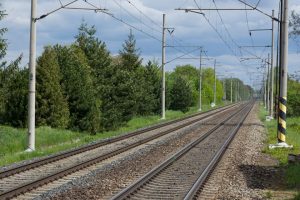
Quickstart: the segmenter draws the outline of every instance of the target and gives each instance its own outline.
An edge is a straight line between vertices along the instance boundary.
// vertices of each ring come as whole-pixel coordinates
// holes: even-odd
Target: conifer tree
[[[132,30],[130,30],[130,34],[128,35],[128,39],[126,40],[122,46],[123,46],[123,48],[120,52],[121,60],[122,64],[122,68],[129,71],[134,72],[141,66],[142,60],[141,58],[140,60],[140,51],[137,47],[136,49],[136,41],[134,36],[132,32]]]
[[[38,58],[37,65],[37,105],[36,120],[38,125],[47,125],[53,127],[66,128],[69,124],[69,113],[68,104],[66,98],[63,96],[63,92],[60,83],[62,79],[57,57],[56,53],[53,48],[48,46],[49,47],[45,47],[43,54]]]
[[[28,69],[20,69],[19,65],[22,58],[21,56],[13,62],[4,69],[3,74],[4,80],[3,78],[2,82],[4,90],[4,100],[5,98],[4,107],[4,111],[2,116],[0,116],[2,123],[13,126],[18,127],[25,127],[27,118],[28,84]]]
[[[7,30],[7,28],[0,27],[0,124],[1,122],[1,115],[3,115],[4,109],[5,100],[4,97],[4,86],[3,82],[4,80],[4,76],[3,74],[5,62],[3,60],[4,55],[5,57],[7,45],[6,41],[3,37],[4,34]],[[1,10],[0,11],[0,23],[5,16],[5,11]],[[1,3],[0,6],[1,8]]]
[[[2,122],[2,118],[4,111],[4,106],[5,102],[4,95],[5,95],[4,90],[4,71],[2,67],[0,67],[0,123],[4,123]]]
[[[2,60],[6,54],[7,46],[7,44],[6,39],[3,38],[3,34],[4,35],[6,31],[7,33],[7,28],[3,27],[0,27],[0,69],[2,65],[3,67],[5,63],[5,62],[2,61]],[[6,15],[4,10],[0,10],[0,22]],[[0,6],[1,8],[1,4],[0,2]]]
[[[123,48],[120,52],[121,63],[120,68],[125,76],[124,79],[125,82],[127,78],[126,89],[128,95],[124,96],[125,104],[123,105],[125,109],[127,114],[125,115],[126,121],[130,119],[133,115],[139,114],[138,109],[143,104],[142,100],[144,95],[145,95],[145,91],[143,87],[142,88],[143,82],[143,77],[141,77],[141,71],[142,59],[140,59],[140,50],[136,46],[136,41],[134,36],[131,29],[127,39],[123,44]]]
[[[97,101],[101,104],[99,107],[101,115],[104,116],[106,115],[102,114],[107,107],[105,104],[108,104],[107,99],[106,101],[107,95],[111,90],[109,88],[113,87],[112,83],[110,79],[113,74],[110,74],[110,69],[112,60],[108,51],[105,43],[99,40],[96,36],[96,30],[94,26],[89,27],[84,21],[79,28],[79,33],[75,36],[76,40],[76,45],[84,52],[87,59],[88,63],[91,68],[94,87],[96,92]],[[101,128],[110,126],[105,124],[107,120],[101,118]],[[103,95],[105,89],[106,96]],[[103,100],[105,103],[104,105]]]
[[[114,57],[112,66],[105,69],[103,73],[104,77],[102,97],[102,108],[103,116],[102,114],[104,129],[115,129],[126,123],[128,121],[135,115],[136,115],[138,106],[137,103],[138,95],[140,91],[138,79],[138,71],[141,66],[141,60],[139,57],[138,49],[135,48],[136,42],[131,31],[128,38],[123,45],[123,48],[120,52],[120,56]]]
[[[63,89],[68,101],[70,114],[70,128],[83,131],[88,131],[94,134],[100,130],[100,114],[99,109],[100,103],[96,97],[96,90],[94,89],[93,82],[91,74],[91,69],[88,64],[87,60],[84,54],[81,49],[73,45],[74,46],[68,47],[55,46],[57,52],[58,60],[62,75],[63,75],[62,83]]]
[[[83,22],[78,29],[79,31],[78,35],[75,36],[76,40],[76,44],[84,53],[87,59],[88,64],[91,68],[94,82],[94,86],[97,90],[97,94],[98,98],[101,98],[102,88],[103,90],[104,75],[103,71],[111,65],[111,59],[109,51],[108,51],[105,43],[99,40],[96,36],[96,30],[94,26],[88,27],[87,23]]]
[[[145,67],[141,68],[140,67],[138,78],[142,79],[139,84],[139,87],[142,89],[143,95],[140,95],[141,98],[137,100],[138,104],[138,114],[143,115],[155,114],[159,114],[160,110],[160,106],[161,84],[160,70],[158,65],[154,62],[149,61]]]

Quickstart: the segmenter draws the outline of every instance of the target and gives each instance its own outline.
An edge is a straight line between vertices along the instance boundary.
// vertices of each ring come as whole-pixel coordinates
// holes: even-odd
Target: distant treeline
[[[104,43],[95,36],[96,30],[93,26],[89,27],[86,23],[82,23],[76,36],[73,44],[67,46],[57,45],[45,47],[43,53],[37,60],[36,126],[49,126],[59,128],[65,128],[93,133],[115,129],[125,124],[135,116],[140,116],[160,114],[161,100],[161,70],[157,62],[151,60],[143,66],[139,50],[136,46],[136,41],[131,31],[118,56],[112,56]],[[25,127],[27,123],[28,79],[28,68],[20,67],[21,55],[17,60],[9,64],[3,63],[0,68],[0,123],[17,127]],[[191,65],[177,66],[173,72],[167,72],[166,91],[166,109],[188,111],[190,106],[198,106],[199,90],[199,71]],[[203,69],[202,99],[203,105],[213,102],[214,73],[212,69]],[[245,86],[239,79],[233,79],[233,100],[240,100],[249,98],[252,90],[249,86]],[[222,101],[224,94],[223,81],[217,80],[217,103]],[[226,99],[230,100],[230,90],[231,82],[229,78],[225,81],[226,89]],[[235,92],[239,81],[239,95]]]

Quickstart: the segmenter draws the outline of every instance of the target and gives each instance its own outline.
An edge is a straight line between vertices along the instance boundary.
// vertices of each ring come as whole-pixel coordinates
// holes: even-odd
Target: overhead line
[[[204,15],[203,16],[204,18],[213,29],[217,34],[222,41],[223,41],[230,51],[234,54],[238,61],[240,60],[238,59],[236,54],[232,48],[222,36],[216,28],[217,27],[214,27],[208,18]],[[197,2],[195,1],[197,0],[194,0],[195,3],[197,7],[201,10],[201,9]]]
[[[143,30],[138,28],[133,25],[132,25],[125,21],[117,17],[113,14],[106,11],[104,11],[102,10],[101,12],[108,15],[114,19],[134,29],[144,34],[157,41],[161,43],[162,41],[163,40],[159,39],[152,35],[148,33]],[[192,52],[187,52],[187,53],[183,51],[180,49],[174,47],[170,47],[182,53],[184,53],[184,55],[187,55],[191,53]],[[83,1],[85,2],[91,6],[95,8],[99,8],[97,6],[91,3],[87,0]]]
[[[253,6],[246,2],[241,0],[236,0],[251,8],[254,10],[256,10],[264,15],[268,16],[270,18],[276,20],[274,21],[279,21],[279,19],[275,18],[274,18],[270,15],[264,12],[256,7]]]
[[[34,20],[36,21],[44,18],[60,10],[65,8],[70,5],[78,1],[79,0],[74,0],[64,5],[60,2],[62,1],[59,1],[61,5],[60,7],[49,12],[45,14],[44,14],[39,17],[35,19]]]
[[[138,12],[147,18],[147,19],[160,28],[162,28],[162,26],[158,24],[158,23],[153,20],[148,16],[141,10],[136,6],[131,2],[133,1],[127,0],[126,0],[129,4],[135,8]],[[175,38],[175,36],[173,35],[171,35],[172,39],[178,44],[182,46],[188,46],[186,45],[182,45],[182,44],[179,39]],[[174,49],[180,52],[184,53],[188,52],[187,51],[179,49],[174,47]],[[155,29],[157,32],[162,33],[161,31],[158,31]],[[142,23],[145,25],[143,22]]]
[[[146,35],[155,40],[159,42],[163,42],[161,40],[150,34],[141,29],[138,28],[133,25],[132,25],[125,21],[117,17],[113,14],[106,11],[100,11],[105,14],[106,14],[116,20],[136,30]],[[85,2],[91,6],[95,8],[99,8],[97,6],[91,3],[87,0],[83,1]]]
[[[216,4],[215,0],[212,0],[217,11],[219,17],[223,25],[225,30],[227,33],[229,37],[236,46],[239,47],[239,45],[235,41],[231,35],[225,24],[221,15]],[[241,56],[243,56],[241,51],[240,50]]]
[[[148,15],[144,14],[144,12],[142,11],[137,7],[129,0],[126,1],[132,6],[144,16],[147,18],[148,18],[148,20],[160,28],[162,28],[162,26],[150,18]]]
[[[143,22],[142,20],[135,16],[131,13],[119,3],[115,0],[112,1],[116,4],[122,9],[129,15],[140,22],[141,23],[145,26],[149,28],[150,29],[162,34],[162,31],[154,28]]]
[[[193,52],[195,52],[195,51],[200,49],[201,47],[194,49],[180,56],[174,58],[169,61],[168,61],[164,64],[167,64],[175,60],[183,57]]]
[[[248,34],[249,34],[251,40],[252,46],[254,46],[254,42],[250,29],[249,25],[248,14],[246,10],[245,9],[246,22],[248,30]],[[256,54],[256,50],[254,53]],[[246,9],[246,4],[245,7]]]

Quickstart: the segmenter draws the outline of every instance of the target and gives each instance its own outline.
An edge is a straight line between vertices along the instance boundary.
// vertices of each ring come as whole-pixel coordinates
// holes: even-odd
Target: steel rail
[[[134,191],[138,190],[141,186],[145,184],[173,163],[180,158],[189,151],[201,142],[211,134],[231,119],[242,111],[246,109],[248,104],[244,107],[243,107],[233,114],[218,124],[196,140],[190,143],[183,148],[168,159],[159,165],[143,176],[135,182],[123,190],[119,193],[112,197],[112,200],[118,200],[125,199],[130,196],[130,194],[134,193]]]
[[[197,194],[197,193],[203,185],[209,176],[210,174],[221,159],[227,148],[229,146],[236,134],[239,130],[246,118],[251,111],[253,107],[253,105],[251,105],[251,109],[245,114],[238,124],[231,132],[229,137],[215,155],[209,164],[202,173],[191,188],[184,198],[184,200],[191,200],[195,198]]]
[[[207,115],[188,122],[159,133],[131,144],[120,148],[116,150],[88,160],[75,165],[64,169],[52,174],[46,176],[39,179],[19,186],[10,190],[5,191],[0,194],[0,199],[7,199],[12,198],[19,195],[27,192],[33,189],[41,186],[50,182],[52,182],[58,179],[68,175],[84,168],[88,167],[92,165],[119,154],[153,140],[185,127],[192,124],[209,117],[215,115],[236,105],[237,104],[219,110],[217,113],[214,112]]]
[[[204,112],[198,113],[182,118],[162,123],[145,128],[132,132],[118,136],[113,138],[101,140],[101,141],[88,145],[71,150],[65,152],[50,156],[22,165],[9,169],[0,172],[0,179],[16,174],[22,172],[47,164],[66,158],[75,155],[88,151],[107,145],[113,143],[139,135],[149,131],[152,131],[156,129],[183,121],[187,119],[205,114],[220,109],[219,113],[220,112],[231,108],[238,104],[233,104],[228,106],[217,108]]]

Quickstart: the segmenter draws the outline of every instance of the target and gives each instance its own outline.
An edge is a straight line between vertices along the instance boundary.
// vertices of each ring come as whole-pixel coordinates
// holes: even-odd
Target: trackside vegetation
[[[293,145],[293,149],[269,149],[267,145],[270,144],[277,144],[277,120],[273,120],[270,122],[265,122],[265,117],[267,113],[263,107],[261,107],[260,112],[260,118],[264,123],[267,131],[267,135],[266,146],[264,152],[279,160],[280,166],[284,170],[284,174],[287,188],[287,190],[298,191],[299,195],[294,198],[299,200],[300,182],[300,164],[292,164],[288,163],[288,154],[292,153],[293,154],[300,154],[300,117],[287,117],[287,142],[289,145]]]
[[[113,131],[106,131],[100,134],[93,135],[85,132],[81,132],[62,129],[52,128],[45,126],[41,126],[36,129],[36,145],[37,143],[36,151],[29,153],[25,153],[24,150],[27,146],[27,130],[23,128],[15,128],[8,126],[0,125],[0,166],[7,165],[16,162],[28,159],[44,156],[66,150],[84,145],[98,140],[115,136],[147,126],[162,122],[159,115],[149,115],[151,116],[135,117],[128,122],[125,126]],[[180,111],[176,111],[168,110],[166,113],[166,119],[171,120],[186,116],[197,112],[197,107],[191,107],[188,112],[184,113]],[[211,110],[210,106],[203,106],[203,111]],[[222,104],[218,106],[224,105]]]

